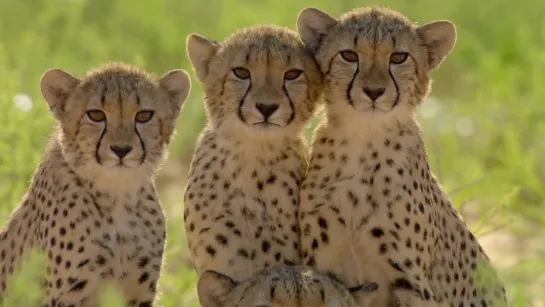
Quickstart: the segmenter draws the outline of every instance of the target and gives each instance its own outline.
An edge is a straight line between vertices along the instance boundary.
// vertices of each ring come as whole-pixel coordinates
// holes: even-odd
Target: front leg
[[[142,307],[150,307],[154,306],[154,302],[156,295],[156,289],[160,274],[163,253],[162,249],[155,251],[146,251],[135,257],[131,262],[130,267],[135,268],[125,275],[122,281],[125,297],[129,300],[129,306]]]
[[[65,228],[60,227],[50,232],[64,233],[64,236],[51,236],[46,250],[49,260],[47,270],[44,296],[42,306],[53,307],[66,307],[71,306],[78,307],[97,306],[100,285],[112,277],[112,270],[108,263],[109,256],[109,250],[98,248],[91,244],[91,240],[84,235],[78,236],[75,231],[71,235],[67,234]]]

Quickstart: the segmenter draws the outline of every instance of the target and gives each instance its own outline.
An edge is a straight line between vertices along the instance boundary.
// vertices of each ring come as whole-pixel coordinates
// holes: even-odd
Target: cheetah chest
[[[95,265],[102,268],[102,275],[113,280],[120,282],[124,289],[135,289],[137,285],[151,281],[155,283],[160,268],[165,238],[164,218],[161,210],[136,202],[141,205],[117,207],[109,214],[105,214],[102,220],[102,226],[89,243],[96,252]]]

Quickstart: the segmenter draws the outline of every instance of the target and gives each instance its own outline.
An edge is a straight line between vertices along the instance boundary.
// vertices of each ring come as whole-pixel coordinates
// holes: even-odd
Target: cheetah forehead
[[[86,73],[82,78],[80,87],[86,90],[110,91],[129,92],[137,90],[151,90],[157,86],[157,82],[154,77],[141,68],[118,62],[103,64]]]
[[[289,28],[272,25],[257,25],[241,29],[235,32],[225,39],[220,45],[218,52],[218,58],[226,59],[236,62],[244,61],[248,65],[262,66],[268,63],[291,65],[302,65],[303,58],[308,59],[312,57],[297,33]]]
[[[366,7],[354,9],[340,16],[336,32],[344,33],[344,36],[349,35],[352,40],[356,43],[360,40],[366,40],[372,44],[372,47],[376,48],[383,44],[391,44],[395,45],[401,41],[415,40],[418,38],[416,32],[416,25],[408,18],[399,12],[383,7]],[[329,38],[334,43],[336,35],[331,35]]]
[[[341,283],[334,279],[331,279],[329,275],[323,274],[309,268],[301,266],[285,267],[281,266],[274,269],[262,271],[256,278],[248,283],[247,289],[252,289],[261,290],[268,287],[278,294],[290,296],[297,293],[290,291],[294,289],[300,289],[300,292],[296,294],[302,299],[315,297],[318,293],[326,288],[343,289]]]

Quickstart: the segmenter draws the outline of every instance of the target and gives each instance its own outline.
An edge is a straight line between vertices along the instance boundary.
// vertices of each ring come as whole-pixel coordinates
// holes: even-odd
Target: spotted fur
[[[430,170],[426,151],[416,117],[417,109],[430,91],[430,74],[449,53],[455,44],[456,32],[454,25],[448,21],[437,21],[418,26],[400,13],[385,8],[371,7],[352,10],[335,19],[321,10],[310,8],[301,11],[298,20],[298,32],[313,53],[325,76],[327,119],[315,131],[310,167],[301,187],[300,200],[300,218],[302,255],[304,263],[339,275],[344,283],[351,284],[369,281],[377,282],[380,288],[369,306],[436,306],[441,303],[450,306],[506,306],[506,299],[503,287],[495,274],[477,274],[477,267],[492,268],[489,259]]]
[[[0,234],[0,261],[3,268],[0,275],[0,294],[10,290],[10,279],[33,249],[43,251],[47,257],[47,271],[44,277],[44,307],[95,306],[103,284],[112,284],[120,288],[131,306],[152,306],[156,293],[156,285],[160,274],[165,238],[165,219],[153,182],[153,177],[166,152],[167,146],[174,129],[174,122],[189,91],[191,81],[183,70],[173,70],[157,80],[140,69],[114,62],[92,70],[79,79],[64,71],[57,69],[48,70],[41,78],[42,93],[58,123],[22,202],[11,215]]]
[[[276,26],[251,26],[237,31],[221,42],[216,42],[195,34],[188,37],[188,54],[199,80],[203,83],[208,122],[201,134],[191,163],[184,200],[185,208],[184,216],[190,254],[199,277],[206,270],[214,270],[238,282],[243,282],[264,269],[277,264],[295,264],[300,262],[298,240],[297,213],[299,186],[307,166],[308,149],[301,135],[302,128],[313,115],[321,89],[322,76],[316,64],[295,31]],[[271,114],[266,112],[271,106],[275,109]]]

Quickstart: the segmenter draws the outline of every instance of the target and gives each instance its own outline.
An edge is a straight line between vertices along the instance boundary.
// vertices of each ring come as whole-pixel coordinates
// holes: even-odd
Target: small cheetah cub
[[[203,272],[198,284],[198,292],[202,307],[232,307],[239,306],[243,307],[266,306],[298,307],[302,306],[317,307],[360,307],[354,298],[354,293],[363,293],[376,291],[377,283],[368,283],[348,289],[333,276],[324,274],[306,266],[278,265],[264,270],[244,282],[239,283],[224,275],[213,271]]]
[[[404,306],[437,306],[440,302],[454,306],[502,306],[506,303],[504,291],[493,269],[488,279],[477,273],[477,266],[492,269],[489,259],[431,172],[416,116],[418,107],[430,91],[430,74],[450,52],[456,41],[456,28],[450,21],[437,21],[418,26],[399,13],[383,8],[358,8],[335,18],[318,9],[308,8],[300,13],[297,24],[301,37],[312,51],[325,76],[327,119],[315,132],[309,169],[301,188],[300,211],[301,244],[303,263],[340,276],[347,285],[370,281],[377,282],[379,287],[369,306],[378,307],[400,304]]]
[[[188,55],[199,81],[203,83],[208,123],[201,133],[191,165],[184,198],[185,208],[184,216],[190,254],[198,275],[208,270],[216,271],[238,282],[247,280],[263,269],[276,264],[295,264],[300,262],[297,220],[299,186],[307,166],[308,151],[301,134],[302,129],[314,113],[321,90],[322,76],[313,58],[295,31],[275,26],[252,26],[237,31],[220,43],[195,34],[190,35],[187,40]]]
[[[95,306],[103,284],[109,283],[118,287],[132,306],[153,306],[157,282],[159,278],[165,241],[165,220],[154,185],[153,177],[164,155],[174,130],[175,121],[188,94],[190,83],[188,75],[182,70],[170,71],[157,80],[140,69],[113,62],[88,72],[80,79],[62,70],[52,69],[45,72],[41,79],[41,91],[58,124],[33,178],[29,189],[18,208],[13,212],[0,234],[1,263],[5,269],[0,276],[2,294],[10,288],[9,281],[12,274],[23,262],[31,249],[43,250],[49,259],[44,290],[45,296],[41,306]]]

